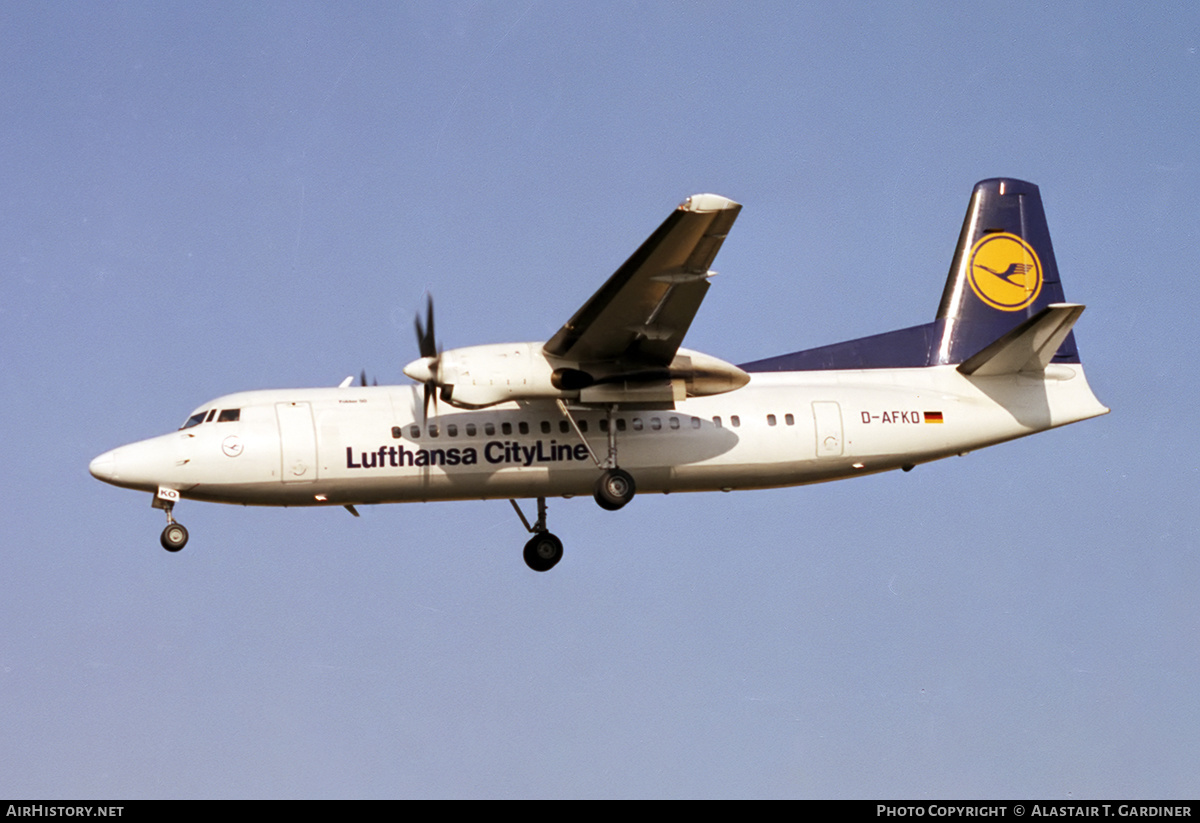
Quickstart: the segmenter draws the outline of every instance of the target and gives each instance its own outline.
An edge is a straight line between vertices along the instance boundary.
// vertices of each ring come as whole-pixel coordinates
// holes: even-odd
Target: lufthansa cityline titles
[[[427,449],[409,449],[400,445],[383,445],[372,451],[359,451],[356,459],[354,447],[346,447],[346,469],[364,469],[437,466],[474,465],[479,463],[480,451],[473,447],[458,447]],[[489,441],[482,449],[483,459],[490,464],[515,464],[528,467],[534,464],[570,461],[588,461],[590,457],[587,447],[582,444],[562,444],[552,439],[549,443],[539,439],[531,447],[514,441]]]

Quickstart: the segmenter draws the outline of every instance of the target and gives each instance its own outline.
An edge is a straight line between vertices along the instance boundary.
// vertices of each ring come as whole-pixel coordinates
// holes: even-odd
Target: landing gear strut
[[[515,500],[509,500],[528,531],[534,535],[525,545],[523,555],[526,564],[534,571],[543,572],[550,570],[561,560],[563,553],[563,544],[559,538],[546,529],[546,504],[544,497],[537,498],[538,512],[537,521],[531,526]]]
[[[597,503],[606,510],[615,511],[623,507],[632,500],[636,492],[636,485],[630,473],[618,467],[617,458],[616,429],[613,418],[618,408],[615,404],[608,406],[606,424],[608,452],[604,461],[597,457],[566,404],[560,398],[557,402],[561,412],[568,421],[598,467],[603,470],[595,485],[594,496]]]
[[[616,428],[614,418],[618,408],[615,404],[608,406],[606,424],[602,428],[607,434],[607,456],[602,460],[598,457],[565,402],[559,398],[557,405],[602,473],[597,480],[594,490],[595,501],[604,509],[614,511],[622,508],[632,500],[636,492],[636,484],[630,473],[618,467],[617,460]],[[542,572],[548,571],[561,560],[564,548],[560,539],[548,531],[546,524],[546,500],[540,496],[537,500],[538,514],[536,522],[531,525],[515,500],[509,500],[525,527],[533,536],[525,545],[523,554],[526,564],[535,571]]]
[[[160,542],[163,548],[170,552],[177,552],[184,548],[189,538],[187,529],[181,524],[174,520],[172,513],[175,501],[178,497],[178,491],[161,489],[152,502],[152,507],[164,510],[166,514],[167,524],[160,537]]]

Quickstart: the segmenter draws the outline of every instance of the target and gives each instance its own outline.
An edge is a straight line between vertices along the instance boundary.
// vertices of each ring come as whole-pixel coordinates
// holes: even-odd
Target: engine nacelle
[[[437,382],[441,389],[439,396],[453,405],[466,408],[480,408],[511,400],[536,397],[564,397],[569,395],[554,386],[552,379],[554,368],[541,352],[541,343],[514,343],[475,346],[452,349],[441,354]]]
[[[542,398],[601,404],[644,402],[675,402],[687,397],[724,393],[749,383],[749,375],[737,367],[712,356],[680,348],[669,367],[657,369],[623,369],[611,363],[597,364],[577,363],[549,357],[543,352],[543,342],[530,342],[466,347],[444,351],[436,360],[425,358],[406,365],[405,374],[422,382],[431,381],[439,387],[439,398],[461,408],[481,408],[508,401]]]

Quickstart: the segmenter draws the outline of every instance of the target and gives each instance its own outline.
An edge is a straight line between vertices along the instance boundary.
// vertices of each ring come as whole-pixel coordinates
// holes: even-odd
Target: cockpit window
[[[211,422],[216,414],[218,410],[214,409],[209,411],[207,418],[206,416],[205,422]]]
[[[208,410],[197,413],[188,418],[188,420],[179,428],[186,429],[198,425],[203,422],[208,412]]]
[[[240,418],[240,409],[226,409],[221,410],[216,422],[229,422],[238,421]]]

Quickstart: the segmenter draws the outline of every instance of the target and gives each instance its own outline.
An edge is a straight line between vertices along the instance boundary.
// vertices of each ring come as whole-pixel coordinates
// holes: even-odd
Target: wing
[[[583,363],[606,361],[637,367],[665,367],[671,363],[709,287],[710,266],[742,206],[716,194],[700,194],[687,198],[671,215],[543,347],[547,355]]]

